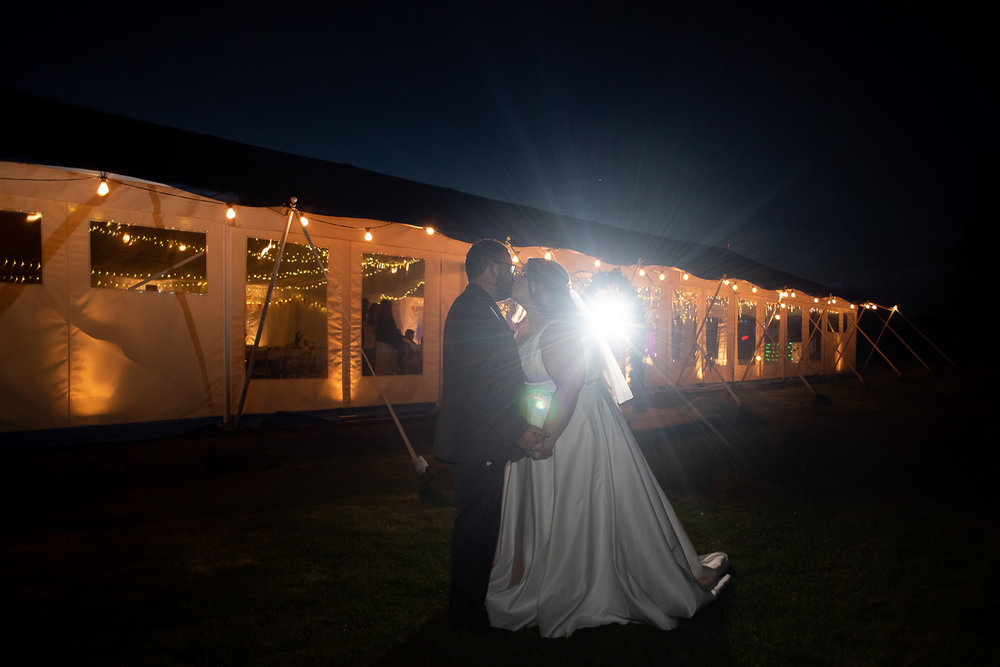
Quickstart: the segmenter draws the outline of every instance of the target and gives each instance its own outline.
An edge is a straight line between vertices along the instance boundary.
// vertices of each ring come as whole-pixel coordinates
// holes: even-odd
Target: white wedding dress
[[[514,630],[535,625],[545,637],[568,636],[577,629],[613,623],[644,622],[665,630],[678,626],[678,618],[688,618],[713,599],[728,580],[726,553],[697,554],[647,463],[598,368],[588,377],[567,427],[555,444],[552,458],[541,461],[523,459],[508,465],[500,534],[486,604],[492,626]],[[521,346],[520,355],[529,388],[528,401],[529,422],[542,426],[548,409],[547,399],[555,388],[542,363],[539,330]]]

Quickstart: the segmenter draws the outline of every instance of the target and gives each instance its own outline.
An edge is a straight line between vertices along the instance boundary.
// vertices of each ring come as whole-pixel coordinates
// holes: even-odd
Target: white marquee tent
[[[362,368],[362,348],[393,362],[376,369],[381,389],[393,404],[433,404],[440,396],[441,329],[450,303],[465,287],[463,263],[468,242],[428,231],[426,224],[309,214],[308,237],[288,207],[235,206],[235,218],[227,218],[227,201],[121,174],[108,174],[109,193],[98,194],[101,172],[0,161],[0,380],[0,433],[95,426],[200,420],[223,423],[236,413],[261,414],[282,411],[349,410],[382,404],[375,379]],[[637,289],[645,307],[644,360],[647,387],[849,372],[855,362],[857,306],[826,294],[808,294],[789,286],[770,290],[733,275],[696,275],[679,268],[645,261],[613,265],[573,249],[514,245],[521,260],[552,251],[583,286],[596,275],[614,270]],[[398,331],[414,329],[413,341],[375,339],[367,304],[389,305]],[[271,304],[241,411],[240,405],[247,365],[265,300]],[[266,298],[276,251],[290,217],[294,219],[271,299]],[[328,284],[308,245],[318,247],[328,270]]]

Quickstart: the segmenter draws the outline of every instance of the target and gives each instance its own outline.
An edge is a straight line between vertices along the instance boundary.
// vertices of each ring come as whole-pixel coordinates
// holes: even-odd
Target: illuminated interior
[[[378,375],[409,375],[422,374],[423,368],[425,260],[413,257],[366,253],[362,257],[362,344],[366,356]],[[362,375],[371,375],[369,365],[362,364]]]
[[[208,290],[206,271],[206,233],[148,227],[107,221],[91,221],[90,227],[91,287],[150,292],[206,294]]]
[[[0,211],[0,237],[2,244],[0,251],[0,282],[23,284],[40,284],[42,280],[41,233],[40,214],[9,211]]]
[[[254,378],[326,378],[328,373],[326,279],[308,245],[286,242],[281,259],[279,271],[264,322],[253,370]],[[278,252],[279,242],[268,239],[247,238],[246,259],[246,300],[245,357],[248,363],[263,311]],[[328,262],[328,250],[317,248],[325,269]]]

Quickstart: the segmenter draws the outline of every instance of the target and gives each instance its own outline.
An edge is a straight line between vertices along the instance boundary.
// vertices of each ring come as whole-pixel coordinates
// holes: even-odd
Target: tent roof
[[[618,228],[373,172],[344,164],[305,157],[131,119],[37,97],[0,88],[0,100],[8,116],[0,149],[0,160],[109,172],[162,183],[218,199],[248,206],[285,205],[293,195],[305,213],[431,225],[445,236],[470,243],[482,238],[509,238],[515,247],[534,246],[573,249],[613,264],[630,265],[641,259],[643,264],[678,267],[704,279],[739,278],[768,289],[795,288],[817,296],[831,294],[830,288],[777,270],[726,250]]]

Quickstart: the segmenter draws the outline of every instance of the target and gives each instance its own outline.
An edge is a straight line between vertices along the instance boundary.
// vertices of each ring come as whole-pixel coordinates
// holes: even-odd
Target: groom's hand
[[[546,445],[546,441],[549,435],[545,430],[533,425],[529,425],[527,430],[522,434],[517,443],[518,447],[528,455],[534,459],[539,460],[547,458],[552,455],[552,447]]]

